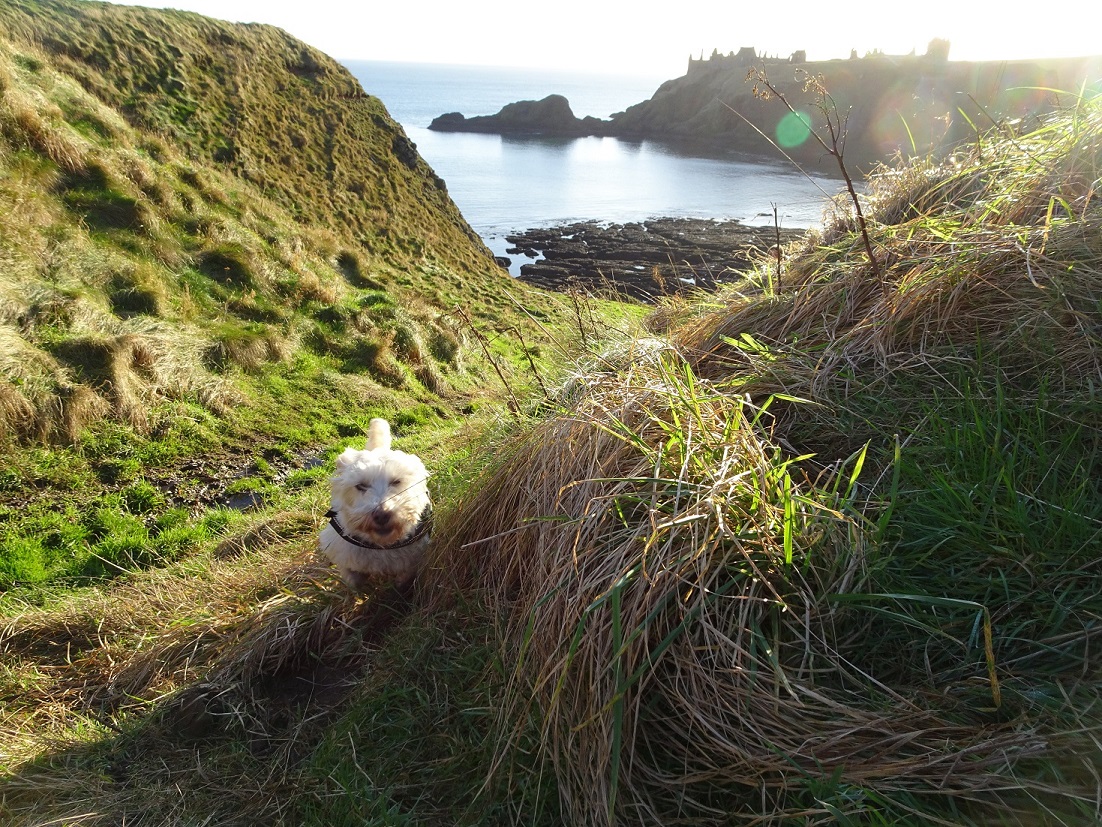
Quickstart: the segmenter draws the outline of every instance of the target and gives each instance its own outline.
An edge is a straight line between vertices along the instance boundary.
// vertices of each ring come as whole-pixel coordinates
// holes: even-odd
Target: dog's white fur
[[[385,419],[370,420],[366,450],[347,449],[335,459],[335,474],[331,479],[331,508],[345,535],[379,546],[395,546],[415,534],[423,516],[428,514],[431,504],[427,483],[428,473],[422,461],[416,456],[391,448],[390,425]],[[347,584],[355,590],[365,591],[373,584],[393,582],[402,588],[409,585],[423,564],[430,538],[427,532],[410,545],[397,548],[371,549],[360,547],[343,539],[330,523],[319,534],[320,551],[335,564]]]

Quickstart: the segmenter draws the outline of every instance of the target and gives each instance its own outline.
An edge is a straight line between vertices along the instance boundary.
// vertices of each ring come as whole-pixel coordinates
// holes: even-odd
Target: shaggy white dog
[[[392,449],[390,426],[386,420],[377,418],[369,422],[366,450],[346,449],[335,461],[335,474],[331,480],[331,509],[327,514],[330,523],[322,530],[319,540],[321,552],[335,564],[347,585],[358,591],[365,591],[373,584],[392,582],[402,589],[409,586],[422,565],[430,539],[432,508],[427,485],[428,472],[419,457]]]

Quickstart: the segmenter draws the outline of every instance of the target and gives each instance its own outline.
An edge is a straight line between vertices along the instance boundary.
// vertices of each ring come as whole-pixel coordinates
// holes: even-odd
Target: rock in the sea
[[[595,134],[595,130],[602,129],[605,122],[590,116],[580,120],[574,115],[568,100],[563,95],[553,94],[537,101],[519,101],[505,105],[496,115],[467,117],[457,112],[444,114],[434,119],[428,129],[437,131],[470,132],[517,135],[579,136]]]
[[[451,112],[440,115],[432,121],[429,128],[440,131],[464,131],[463,126],[467,120],[461,112]]]

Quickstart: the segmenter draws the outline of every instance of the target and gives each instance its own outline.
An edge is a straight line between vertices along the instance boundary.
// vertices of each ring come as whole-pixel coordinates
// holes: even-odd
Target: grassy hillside
[[[399,426],[449,427],[455,412],[479,403],[491,381],[529,382],[543,333],[531,318],[564,312],[552,300],[512,282],[496,265],[399,127],[339,64],[271,27],[230,25],[187,14],[60,0],[53,2],[0,2],[0,257],[0,444],[6,455],[0,482],[0,585],[104,574],[175,557],[210,533],[203,525],[212,506],[271,499],[289,474],[304,473],[340,440],[361,434],[371,414],[389,413]],[[497,369],[485,360],[475,332],[495,339]],[[531,352],[499,330],[523,330]]]
[[[453,267],[489,272],[484,248],[448,197],[444,183],[435,175],[378,100],[365,94],[352,76],[334,60],[270,26],[229,24],[188,13],[122,7],[94,2],[7,0],[0,7],[0,23],[14,44],[35,44],[48,55],[51,66],[73,80],[144,134],[160,137],[192,159],[240,178],[303,223],[336,231],[372,253],[397,262],[415,262],[423,256]],[[74,127],[110,139],[117,137],[94,116],[74,111]]]
[[[951,161],[880,170],[865,198],[869,245],[842,201],[814,237],[762,262],[741,284],[660,306],[637,333],[602,342],[604,306],[577,301],[564,310],[526,293],[527,316],[493,279],[436,262],[391,260],[290,216],[230,169],[202,165],[164,140],[159,160],[141,153],[145,133],[80,91],[44,52],[12,49],[4,94],[5,159],[37,186],[6,185],[7,219],[3,254],[25,278],[7,293],[27,309],[5,321],[11,391],[35,407],[30,370],[60,403],[81,392],[98,412],[76,430],[8,428],[1,535],[42,573],[0,595],[0,819],[7,823],[286,825],[708,824],[1081,825],[1102,821],[1097,767],[1102,765],[1102,662],[1097,655],[1102,599],[1102,226],[1102,106],[1087,99],[1033,131],[986,136]],[[366,415],[391,414],[400,444],[428,458],[437,510],[434,552],[411,603],[347,593],[312,553],[325,496],[324,468],[291,461],[298,451],[358,439]],[[64,176],[58,161],[18,125],[11,90],[38,102],[50,135],[78,141],[59,99],[76,96],[123,137],[93,145],[109,174],[127,148],[251,252],[250,289],[241,291],[232,255],[202,271],[203,235],[181,235],[185,222],[149,207],[179,264],[157,263],[154,241],[131,229],[91,227],[73,214],[116,193],[153,205],[120,177],[111,187],[42,188]],[[232,448],[251,463],[240,494],[264,495],[264,508],[246,514],[177,503],[215,484]],[[164,311],[119,313],[108,284],[125,261],[144,262],[160,280]],[[457,278],[469,286],[470,325],[442,351],[401,346],[446,327],[433,294]],[[194,387],[157,377],[156,332],[191,330],[202,361],[182,359],[170,378],[195,370]],[[96,336],[129,353],[132,377],[70,354]],[[293,300],[279,288],[296,262],[337,295]],[[243,351],[214,332],[236,325],[273,347]],[[524,354],[560,364],[536,383]],[[339,271],[342,249],[360,263],[352,281]],[[168,174],[189,163],[204,189]],[[496,364],[475,359],[484,343]]]

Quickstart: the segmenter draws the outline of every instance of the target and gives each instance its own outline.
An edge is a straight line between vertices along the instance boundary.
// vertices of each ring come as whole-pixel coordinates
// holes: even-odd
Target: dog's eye
[[[363,493],[369,490],[370,486],[366,483],[360,483],[355,486],[357,491]]]
[[[398,487],[402,484],[402,480],[399,478],[394,478],[390,480],[390,487]]]

